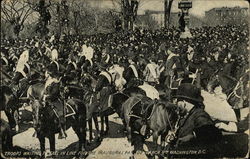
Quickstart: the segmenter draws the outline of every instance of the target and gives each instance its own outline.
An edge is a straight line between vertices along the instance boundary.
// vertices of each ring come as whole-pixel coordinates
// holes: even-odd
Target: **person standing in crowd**
[[[101,59],[101,65],[106,68],[107,68],[110,63],[110,59],[111,61],[110,56],[108,52],[108,48],[106,47],[107,48],[103,49]]]

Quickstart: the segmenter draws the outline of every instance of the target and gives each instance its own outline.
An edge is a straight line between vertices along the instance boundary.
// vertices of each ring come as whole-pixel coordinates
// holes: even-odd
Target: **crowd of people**
[[[225,63],[234,62],[235,70],[248,65],[248,30],[247,26],[219,26],[217,27],[206,27],[190,30],[194,38],[188,39],[179,39],[179,30],[171,30],[167,31],[163,30],[150,31],[146,30],[137,30],[133,32],[122,32],[106,34],[100,34],[88,36],[81,35],[71,36],[64,35],[59,39],[53,35],[44,39],[40,39],[36,37],[28,39],[18,39],[16,40],[2,39],[1,52],[2,64],[8,65],[8,73],[13,76],[17,62],[20,56],[25,50],[29,50],[29,60],[26,62],[30,64],[38,65],[37,61],[42,57],[47,56],[49,61],[58,61],[60,65],[67,67],[66,63],[70,61],[76,64],[75,69],[85,69],[95,74],[100,68],[106,68],[113,63],[118,63],[124,65],[129,65],[128,60],[130,58],[138,65],[139,77],[145,79],[142,72],[148,63],[153,62],[160,67],[164,67],[167,60],[169,50],[180,57],[182,70],[186,71],[184,67],[188,65],[194,73],[197,68],[202,73],[201,80],[207,80],[217,69],[225,67]],[[87,64],[83,65],[87,59],[91,68]],[[155,78],[160,78],[159,72]],[[205,89],[205,82],[201,84]],[[238,71],[232,71],[233,74]],[[240,75],[234,75],[236,78]],[[89,50],[85,48],[90,48]]]
[[[248,41],[249,30],[247,25],[236,25],[232,26],[224,26],[195,28],[190,30],[193,38],[180,39],[180,32],[175,29],[163,30],[143,30],[137,29],[132,32],[118,32],[106,34],[86,35],[62,35],[60,38],[53,34],[44,38],[40,38],[36,36],[28,39],[1,39],[1,67],[2,77],[1,81],[3,85],[8,85],[15,90],[18,97],[22,96],[25,89],[28,83],[21,80],[28,79],[28,81],[45,81],[45,96],[46,100],[59,107],[62,103],[58,99],[60,95],[60,85],[56,85],[61,81],[89,89],[93,88],[93,91],[98,91],[100,86],[93,87],[90,79],[97,79],[101,71],[106,70],[111,66],[116,64],[122,66],[125,70],[122,76],[126,81],[126,88],[130,87],[134,85],[140,85],[134,81],[144,81],[153,86],[160,84],[169,89],[173,89],[175,82],[180,83],[184,80],[190,81],[188,83],[196,84],[197,88],[207,89],[207,84],[212,77],[215,76],[217,71],[222,71],[229,76],[239,80],[248,65],[249,52]],[[209,127],[213,133],[215,129],[209,116],[202,108],[203,105],[196,102],[203,102],[203,99],[198,100],[195,96],[197,90],[191,99],[188,89],[184,95],[179,90],[179,105],[190,103],[190,112],[198,104],[197,111],[207,116],[205,127]],[[195,133],[191,134],[191,138],[199,136],[203,136],[203,130],[193,128]],[[61,130],[61,135],[65,137],[64,130]],[[186,138],[180,135],[180,139],[187,140]],[[196,89],[188,85],[186,87]],[[61,129],[63,126],[63,117],[62,121]],[[57,86],[58,90],[54,91]]]

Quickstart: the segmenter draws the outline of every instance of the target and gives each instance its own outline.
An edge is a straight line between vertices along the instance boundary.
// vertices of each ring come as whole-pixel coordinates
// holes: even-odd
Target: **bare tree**
[[[33,8],[31,9],[39,14],[38,24],[37,22],[36,27],[36,29],[35,29],[37,33],[40,33],[40,36],[43,37],[49,33],[49,30],[47,26],[50,24],[51,16],[49,9],[50,5],[51,7],[51,1],[49,0],[46,4],[46,0],[39,0],[37,3],[37,0],[27,0],[28,3],[30,8]]]
[[[118,0],[112,0],[112,2],[115,7],[120,9],[121,17],[122,15],[123,25],[123,29],[126,30],[133,30],[135,18],[136,18],[140,0],[122,0],[116,1]]]
[[[33,12],[32,8],[31,8],[27,2],[27,0],[1,0],[1,19],[8,23],[10,23],[13,29],[13,33],[14,33],[16,37],[19,37],[19,33],[23,30],[25,21],[28,19],[28,18]]]
[[[121,18],[123,22],[123,29],[126,30],[133,30],[135,21],[137,17],[137,13],[139,8],[151,1],[152,0],[112,0],[112,3],[114,8],[118,8],[119,12],[120,12]]]

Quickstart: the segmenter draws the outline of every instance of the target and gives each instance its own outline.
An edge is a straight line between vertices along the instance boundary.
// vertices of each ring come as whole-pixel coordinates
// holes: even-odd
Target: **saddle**
[[[134,97],[138,99],[133,101],[135,102],[130,104],[132,104],[132,106],[129,115],[131,117],[132,117],[136,118],[140,120],[140,125],[141,125],[139,130],[138,130],[140,134],[147,138],[149,138],[150,134],[149,128],[148,127],[147,122],[150,118],[152,113],[153,113],[154,106],[156,102],[156,100],[153,100],[148,97],[141,97],[143,98]]]

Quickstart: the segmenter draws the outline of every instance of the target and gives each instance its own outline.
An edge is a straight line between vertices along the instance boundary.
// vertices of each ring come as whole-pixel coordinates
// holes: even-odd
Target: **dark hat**
[[[190,83],[184,83],[179,86],[175,96],[177,98],[185,99],[191,102],[191,103],[195,102],[196,103],[203,104],[204,99],[203,98],[201,95],[201,90],[194,85]]]
[[[47,68],[47,71],[53,74],[55,74],[59,73],[59,67],[56,62],[52,62],[52,64],[51,62]]]

